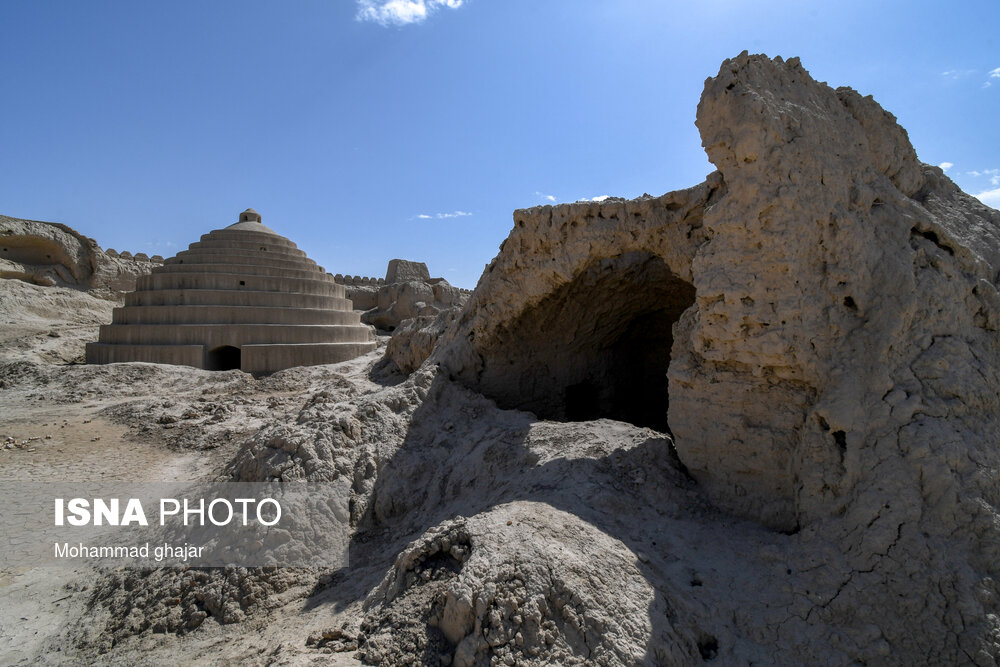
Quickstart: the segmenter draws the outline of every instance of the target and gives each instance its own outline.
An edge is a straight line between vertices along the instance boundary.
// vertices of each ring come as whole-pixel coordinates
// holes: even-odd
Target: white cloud
[[[986,191],[973,195],[983,203],[993,208],[1000,209],[1000,187]]]
[[[938,165],[944,172],[946,172],[951,168],[955,165],[954,164],[950,162],[943,162]]]
[[[474,215],[470,212],[457,210],[452,212],[438,213],[433,215],[423,214],[418,214],[415,218],[425,220],[434,219],[449,219],[470,216]]]
[[[993,168],[995,169],[975,170],[966,172],[967,175],[975,177],[988,177],[992,186],[1000,186],[1000,169]]]
[[[463,5],[466,0],[357,0],[358,8],[356,19],[363,21],[371,21],[386,26],[393,25],[400,26],[423,22],[429,16],[441,8],[457,9]]]
[[[601,195],[603,196],[599,196],[591,198],[591,201],[597,202],[601,202],[611,197],[609,196],[611,195]]]
[[[998,67],[988,72],[990,78],[995,78],[1000,79],[1000,67]]]
[[[551,202],[555,202],[556,201],[556,197],[552,195],[546,195],[539,191],[536,191],[535,194],[539,197],[543,199],[547,200]]]
[[[976,70],[972,69],[958,70],[960,69],[954,69],[941,72],[941,76],[947,78],[954,80],[965,78],[975,73]]]

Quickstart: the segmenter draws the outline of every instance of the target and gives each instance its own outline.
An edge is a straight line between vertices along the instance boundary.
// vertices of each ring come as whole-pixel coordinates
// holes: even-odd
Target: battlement
[[[385,278],[380,278],[356,276],[345,276],[341,274],[336,274],[333,278],[336,283],[347,286],[352,286],[356,287],[363,286],[381,286],[386,284]]]
[[[161,264],[165,261],[161,255],[148,256],[146,253],[140,252],[133,254],[128,251],[118,251],[113,248],[109,248],[103,251],[109,257],[146,263]]]

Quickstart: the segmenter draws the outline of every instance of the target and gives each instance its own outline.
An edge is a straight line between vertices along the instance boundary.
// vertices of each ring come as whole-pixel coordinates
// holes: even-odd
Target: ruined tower
[[[100,328],[99,342],[87,344],[87,363],[107,363],[137,361],[184,365],[213,370],[240,369],[250,372],[271,372],[295,366],[334,363],[364,354],[376,348],[372,328],[361,323],[342,287],[292,242],[262,224],[260,215],[251,208],[240,214],[238,222],[207,234],[138,281],[136,291],[126,295],[124,307],[114,309],[113,322]]]

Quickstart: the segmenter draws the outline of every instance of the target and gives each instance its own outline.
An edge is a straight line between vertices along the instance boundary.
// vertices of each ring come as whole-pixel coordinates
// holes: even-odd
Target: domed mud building
[[[136,291],[126,295],[124,306],[114,309],[113,322],[100,328],[99,342],[87,344],[86,363],[145,362],[184,365],[211,370],[241,369],[250,372],[271,372],[295,366],[334,363],[364,354],[376,348],[373,329],[360,323],[360,314],[354,312],[344,288],[292,242],[262,224],[259,213],[248,208],[234,225],[212,231],[138,280]]]

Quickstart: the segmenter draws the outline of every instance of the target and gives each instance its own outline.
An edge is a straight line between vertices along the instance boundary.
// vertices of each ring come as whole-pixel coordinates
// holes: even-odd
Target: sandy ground
[[[39,287],[12,280],[0,281],[0,474],[4,480],[43,482],[88,481],[142,483],[191,481],[216,475],[245,437],[266,423],[299,409],[306,398],[326,386],[331,374],[349,373],[366,385],[366,370],[381,356],[381,349],[366,358],[331,367],[280,374],[262,381],[237,371],[213,374],[192,369],[141,364],[89,367],[81,364],[85,342],[97,339],[98,324],[108,321],[115,303],[68,289]],[[83,660],[72,644],[81,624],[97,613],[88,606],[94,581],[103,573],[87,567],[14,567],[0,568],[0,664],[74,663]],[[300,662],[292,656],[306,649],[299,639],[294,651],[284,644],[288,629],[278,622],[208,628],[185,641],[183,653],[173,653],[176,635],[148,635],[125,662],[146,661],[150,664],[217,663],[221,652],[230,660],[253,663]],[[302,590],[289,593],[296,638],[302,634]],[[316,632],[330,625],[330,609],[317,604]],[[348,655],[322,655],[325,664],[359,664]],[[122,662],[124,658],[107,655],[108,663]],[[377,389],[367,385],[357,391]],[[234,641],[242,646],[233,652]]]
[[[5,479],[31,480],[35,482],[96,481],[178,481],[184,479],[196,463],[197,454],[129,440],[126,428],[100,416],[100,402],[81,404],[70,410],[46,408],[6,411],[12,407],[5,402],[5,416],[0,423],[0,432],[27,445],[0,452],[0,468]],[[52,567],[0,569],[0,598],[3,602],[0,618],[0,664],[29,664],[37,661],[47,645],[58,639],[75,619],[85,614],[88,586],[95,574],[90,568]]]
[[[92,366],[74,363],[114,305],[85,295],[51,291],[0,280],[0,307],[21,307],[19,318],[7,311],[0,323],[0,464],[1,480],[166,482],[204,480],[349,479],[352,486],[350,568],[338,571],[267,569],[102,571],[80,567],[0,567],[0,664],[259,665],[455,664],[467,640],[486,641],[465,664],[701,664],[905,664],[893,657],[922,654],[884,634],[899,626],[905,642],[934,631],[934,625],[883,613],[905,591],[918,607],[933,599],[918,588],[929,572],[910,558],[889,562],[881,574],[831,538],[836,520],[788,534],[735,518],[714,508],[680,463],[666,434],[619,421],[555,422],[498,406],[427,367],[402,380],[376,369],[384,348],[342,364],[292,369],[265,377],[141,363]],[[441,627],[456,594],[471,601],[452,615],[477,631],[447,639]],[[239,609],[233,616],[204,602],[212,596]],[[891,587],[903,567],[913,568],[915,580]],[[950,650],[955,640],[939,637],[931,646]],[[871,623],[857,611],[874,609]],[[868,524],[865,538],[882,535]],[[65,316],[75,297],[81,307]]]
[[[197,371],[140,365],[163,381],[131,387],[124,392],[114,383],[115,369],[103,368],[96,374],[106,376],[95,381],[93,369],[83,366],[31,365],[24,368],[31,378],[0,392],[3,408],[0,429],[5,448],[0,451],[0,469],[5,480],[64,481],[178,482],[216,475],[246,434],[258,428],[266,414],[275,415],[276,406],[298,407],[309,385],[300,390],[283,386],[283,379],[259,387],[254,379],[238,372],[214,375]],[[91,584],[100,573],[89,568],[49,567],[0,569],[0,664],[31,664],[79,660],[63,657],[73,649],[67,643],[75,625],[95,612],[88,608]],[[284,662],[297,652],[284,645],[284,637],[302,635],[301,591],[290,591],[290,604],[297,605],[288,616],[295,632],[277,622],[209,628],[184,642],[183,662],[216,662],[223,646],[231,659],[253,662]],[[151,664],[170,663],[170,645],[179,642],[173,634],[143,637],[141,653],[152,651]],[[330,625],[329,610],[319,604],[315,624],[318,632]],[[231,410],[209,427],[203,424],[221,404]],[[326,655],[327,664],[350,664],[359,664],[348,656]],[[253,386],[251,390],[221,398],[228,385]],[[376,361],[380,353],[375,353],[347,370],[358,370]],[[244,648],[233,655],[232,644],[238,639]],[[180,415],[176,422],[162,417],[171,412]],[[314,371],[303,375],[323,375]]]

